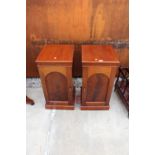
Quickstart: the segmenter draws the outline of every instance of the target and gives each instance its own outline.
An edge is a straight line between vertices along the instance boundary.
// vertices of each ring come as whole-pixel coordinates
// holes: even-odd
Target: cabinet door
[[[48,94],[48,97],[49,101],[67,101],[68,99],[68,86],[67,79],[63,74],[56,72],[52,72],[48,74],[45,78],[46,85]]]
[[[94,74],[88,78],[87,82],[87,86],[86,91],[87,89],[86,96],[86,102],[105,102],[106,100],[106,96],[109,82],[109,78],[105,75],[100,73],[96,74]]]
[[[89,105],[96,106],[101,105],[99,106],[104,106],[106,103],[107,99],[107,95],[110,82],[111,71],[111,67],[107,66],[92,66],[88,67],[83,67],[83,77],[82,100],[82,104],[86,106]]]

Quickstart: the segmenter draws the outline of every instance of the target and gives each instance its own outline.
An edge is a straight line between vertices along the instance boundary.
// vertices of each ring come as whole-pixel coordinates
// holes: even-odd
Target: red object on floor
[[[34,105],[34,101],[28,97],[26,95],[26,104]]]

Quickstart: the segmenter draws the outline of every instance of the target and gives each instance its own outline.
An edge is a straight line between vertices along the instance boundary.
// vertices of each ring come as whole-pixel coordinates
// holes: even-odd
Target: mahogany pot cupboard
[[[109,103],[113,85],[117,69],[119,65],[119,61],[116,53],[112,46],[92,45],[84,45],[81,47],[82,53],[82,81],[81,106],[81,110],[109,110]],[[75,90],[73,86],[72,77],[72,70],[74,50],[74,45],[45,45],[36,60],[41,80],[46,101],[45,107],[48,109],[74,109]]]
[[[74,104],[73,99],[74,99],[73,95],[74,89],[73,91],[72,74],[72,68],[73,58],[74,46],[72,45],[46,45],[42,50],[36,60],[41,80],[44,93],[46,101],[45,107],[48,109],[74,109]]]
[[[82,48],[82,76],[83,80],[82,87],[82,98],[81,109],[84,110],[108,110],[109,108],[109,103],[115,77],[119,64],[118,58],[116,53],[112,47],[112,46],[92,45],[83,45]]]

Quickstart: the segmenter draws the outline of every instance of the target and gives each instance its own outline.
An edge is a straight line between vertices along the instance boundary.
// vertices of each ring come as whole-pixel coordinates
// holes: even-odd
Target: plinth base
[[[48,109],[52,109],[65,110],[74,110],[74,105],[57,105],[45,104],[45,108]]]
[[[110,108],[110,106],[81,106],[80,109],[83,110],[109,110]]]

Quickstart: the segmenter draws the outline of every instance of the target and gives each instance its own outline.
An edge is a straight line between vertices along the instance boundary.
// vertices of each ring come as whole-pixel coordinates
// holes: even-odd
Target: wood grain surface
[[[37,58],[36,61],[38,64],[41,63],[56,63],[54,64],[58,63],[60,64],[61,63],[71,63],[71,65],[73,61],[74,45],[64,45],[60,44],[62,45],[48,45],[44,46]]]
[[[93,66],[95,64],[100,64],[98,63],[105,64],[110,64],[108,63],[114,64],[114,65],[119,63],[117,54],[116,53],[114,50],[115,49],[111,46],[94,45],[83,45],[82,48],[82,63],[85,64],[89,64],[87,63],[92,64],[93,62]]]
[[[93,45],[83,45],[82,48],[82,79],[83,77],[82,86],[82,98],[81,109],[84,110],[96,110],[109,109],[109,103],[115,76],[116,75],[116,71],[119,65],[119,62],[116,51],[111,46]]]
[[[129,15],[128,0],[76,0],[72,1],[64,0],[27,0],[26,3],[26,45],[27,59],[26,57],[27,63],[27,76],[38,76],[38,72],[34,61],[42,48],[43,42],[45,45],[49,39],[58,43],[61,42],[75,43],[89,41],[87,42],[102,41],[120,40],[124,41],[128,40],[129,34],[128,28],[129,22],[128,23]],[[37,43],[37,45],[33,45],[33,41]],[[76,75],[79,75],[80,69],[79,72],[75,72]],[[122,60],[126,61],[127,57]]]
[[[45,79],[46,83],[47,90],[48,94],[48,99],[52,101],[68,101],[68,90],[67,92],[68,85],[66,77],[62,74],[57,72],[51,72],[53,73],[49,73],[46,77]]]
[[[72,70],[73,52],[74,46],[70,45],[47,45],[46,47],[45,45],[37,58],[36,63],[38,67],[39,72],[43,90],[46,102],[46,103],[45,107],[49,109],[74,109],[74,105],[73,107],[74,101],[74,92],[72,77]]]
[[[89,102],[89,101],[92,102],[101,102],[106,101],[106,97],[108,85],[109,79],[106,75],[102,74],[98,74],[100,73],[96,74],[95,74],[88,78],[87,85],[87,90],[86,101]]]
[[[31,40],[44,39],[49,39],[72,40],[78,41],[79,40],[91,40],[91,39],[95,40],[116,39],[128,39],[128,0],[76,0],[72,1],[64,0],[27,0],[27,38],[30,42]]]

